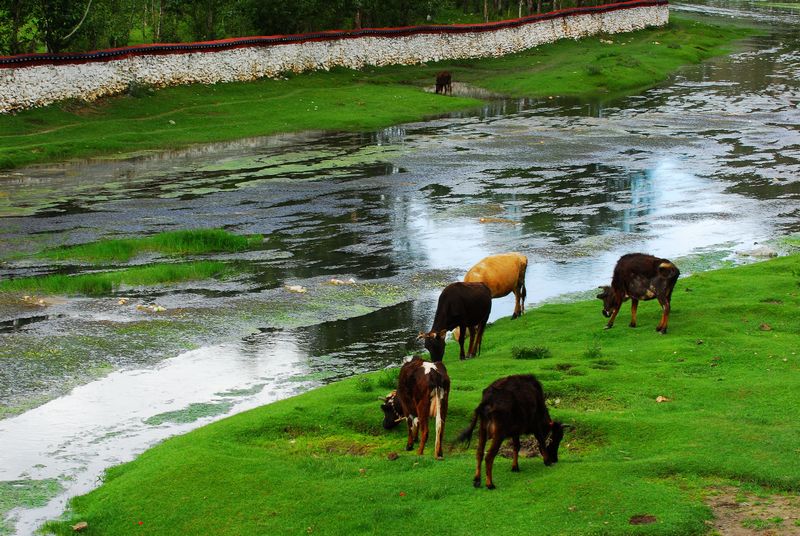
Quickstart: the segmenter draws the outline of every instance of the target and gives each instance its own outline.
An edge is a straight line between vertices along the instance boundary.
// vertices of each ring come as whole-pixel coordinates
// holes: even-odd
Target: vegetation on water
[[[108,295],[119,289],[120,285],[137,286],[146,286],[223,277],[234,271],[227,263],[212,261],[200,261],[187,263],[159,263],[146,266],[133,267],[110,271],[75,275],[57,274],[0,280],[0,292],[23,292],[48,295],[75,295],[98,296]]]
[[[677,535],[706,534],[711,513],[703,498],[719,486],[759,486],[768,492],[800,490],[800,432],[790,408],[797,406],[800,336],[796,315],[800,302],[800,254],[753,265],[698,274],[678,280],[668,336],[654,332],[660,311],[654,302],[642,303],[636,330],[622,323],[606,331],[597,300],[532,308],[518,320],[501,319],[488,328],[480,357],[459,362],[457,346],[450,344],[445,360],[452,382],[444,461],[434,461],[431,443],[423,457],[403,451],[405,430],[383,431],[376,391],[364,385],[386,385],[386,371],[349,379],[229,418],[157,445],[134,461],[108,470],[103,486],[71,501],[71,520],[48,522],[47,531],[70,535],[72,522],[87,521],[92,534],[126,535],[146,531],[161,534],[373,534],[415,532],[424,518],[426,532],[445,535],[484,533],[533,534],[624,534]],[[532,372],[543,382],[552,417],[573,424],[563,442],[558,464],[546,468],[539,459],[521,459],[519,474],[510,472],[510,460],[498,458],[494,467],[497,490],[473,489],[474,449],[453,442],[466,425],[486,386],[501,376]],[[520,360],[512,358],[513,348],[538,346],[550,349],[550,359]]]
[[[199,229],[162,232],[147,237],[103,240],[84,244],[52,248],[39,253],[39,257],[57,261],[74,260],[96,263],[117,262],[126,262],[145,252],[153,252],[169,255],[194,255],[218,252],[239,252],[257,248],[263,243],[263,235],[240,236],[220,229]]]
[[[106,155],[128,155],[142,151],[172,149],[192,144],[307,130],[368,130],[481,105],[481,101],[471,98],[439,96],[419,89],[433,85],[435,73],[443,69],[451,70],[455,83],[466,83],[504,95],[546,98],[567,95],[585,98],[609,98],[658,83],[682,65],[692,64],[727,51],[733,41],[753,34],[751,29],[712,25],[674,16],[668,27],[643,30],[633,33],[562,41],[506,57],[447,61],[415,66],[393,66],[355,71],[339,69],[244,83],[180,86],[108,98],[89,104],[71,101],[0,117],[0,170],[41,162]]]

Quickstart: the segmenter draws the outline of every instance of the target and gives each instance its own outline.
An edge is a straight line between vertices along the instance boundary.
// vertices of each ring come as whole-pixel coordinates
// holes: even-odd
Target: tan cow
[[[524,313],[524,301],[526,297],[525,279],[527,267],[527,257],[519,253],[513,252],[488,256],[481,260],[468,271],[464,279],[465,282],[478,282],[483,283],[490,288],[492,298],[504,297],[513,291],[515,295],[515,306],[512,318],[516,318]]]

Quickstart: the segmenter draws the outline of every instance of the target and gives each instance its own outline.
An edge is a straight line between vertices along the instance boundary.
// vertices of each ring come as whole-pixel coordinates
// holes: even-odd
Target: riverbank
[[[729,52],[734,41],[755,33],[752,29],[714,25],[674,16],[667,27],[578,41],[566,40],[503,58],[449,61],[421,66],[396,66],[355,71],[343,70],[299,75],[280,80],[169,88],[156,91],[146,87],[135,87],[125,96],[107,98],[90,104],[74,101],[0,117],[0,170],[69,159],[102,157],[121,158],[147,151],[174,149],[194,144],[308,130],[369,130],[479,106],[482,101],[467,97],[445,97],[428,92],[436,72],[445,69],[452,71],[454,80],[501,95],[534,97],[567,96],[596,99],[611,98],[660,83],[681,66],[699,63],[707,58]]]
[[[598,301],[548,305],[528,311],[520,320],[501,319],[489,327],[480,357],[460,363],[451,344],[445,359],[452,380],[444,462],[434,461],[430,444],[424,457],[404,452],[404,430],[383,431],[378,400],[392,387],[396,370],[362,375],[244,413],[166,441],[130,463],[109,470],[101,488],[73,500],[71,520],[48,525],[55,534],[71,534],[70,524],[86,520],[92,534],[131,534],[146,531],[161,534],[282,534],[405,533],[416,529],[421,518],[428,532],[440,534],[496,533],[527,534],[705,534],[713,511],[706,503],[723,489],[795,498],[800,479],[799,434],[789,407],[795,406],[800,339],[795,312],[800,304],[800,256],[796,255],[753,265],[702,273],[678,280],[668,336],[654,332],[660,310],[650,301],[640,308],[638,329],[627,328],[627,305],[615,328],[605,331]],[[553,418],[572,423],[556,465],[546,468],[538,458],[521,459],[521,474],[510,473],[510,459],[499,458],[494,469],[497,490],[473,489],[474,451],[453,443],[479,401],[481,390],[499,376],[533,371],[543,383]],[[769,517],[755,522],[791,525],[799,520]],[[521,347],[542,360],[512,359]]]

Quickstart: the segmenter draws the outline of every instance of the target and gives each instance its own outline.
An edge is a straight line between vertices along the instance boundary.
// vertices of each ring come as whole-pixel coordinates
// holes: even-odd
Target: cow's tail
[[[442,387],[437,387],[432,390],[431,395],[430,415],[435,418],[435,452],[440,452],[441,439],[440,435],[440,431],[443,430],[444,417],[443,412],[443,400],[445,396],[445,389]]]
[[[469,426],[465,429],[459,435],[457,440],[460,442],[466,442],[468,447],[473,433],[473,432],[477,424],[478,419],[482,409],[482,404],[480,404],[475,410],[471,421]]]

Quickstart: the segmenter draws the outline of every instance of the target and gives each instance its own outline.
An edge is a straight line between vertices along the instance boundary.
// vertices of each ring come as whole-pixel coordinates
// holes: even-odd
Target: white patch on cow
[[[432,371],[437,371],[435,363],[429,362],[423,362],[423,366],[426,375],[430,373]]]

